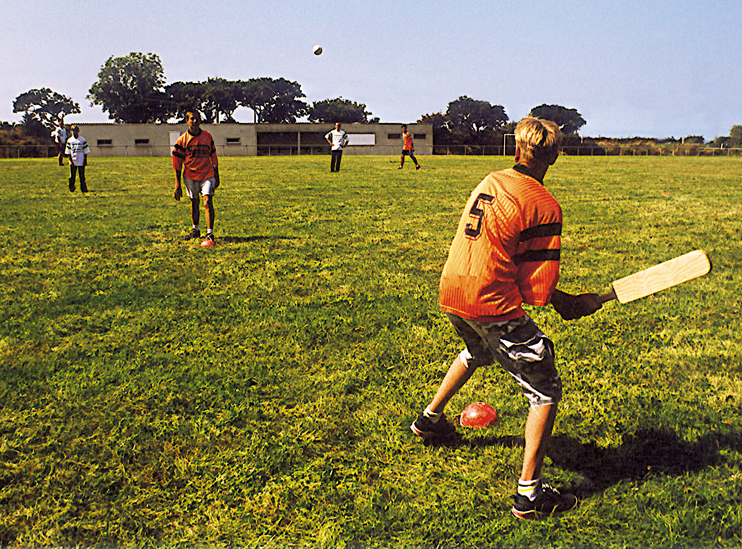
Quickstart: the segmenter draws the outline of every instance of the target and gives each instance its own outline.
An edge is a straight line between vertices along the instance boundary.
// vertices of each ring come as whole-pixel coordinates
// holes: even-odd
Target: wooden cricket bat
[[[696,250],[651,267],[623,278],[616,280],[612,283],[613,290],[599,297],[601,304],[616,298],[622,304],[639,299],[705,275],[711,270],[711,263],[706,253],[702,250]]]

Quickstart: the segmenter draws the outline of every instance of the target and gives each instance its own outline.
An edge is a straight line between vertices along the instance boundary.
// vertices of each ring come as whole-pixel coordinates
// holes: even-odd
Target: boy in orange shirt
[[[525,447],[522,470],[512,512],[519,519],[535,519],[568,510],[577,505],[577,498],[570,494],[562,494],[539,479],[562,391],[562,384],[554,363],[554,345],[522,308],[523,303],[536,306],[552,305],[564,319],[570,320],[591,314],[601,308],[597,294],[570,295],[556,289],[559,276],[562,212],[558,202],[543,186],[543,177],[558,157],[561,132],[554,122],[527,117],[516,126],[516,164],[513,168],[491,173],[472,192],[459,223],[441,278],[439,299],[441,307],[466,347],[453,362],[432,401],[411,425],[412,432],[424,438],[447,437],[455,434],[455,427],[445,420],[444,407],[479,367],[499,362],[521,387],[531,406],[525,428]]]
[[[400,165],[397,169],[403,169],[404,162],[405,156],[409,156],[415,164],[416,170],[420,170],[421,168],[414,155],[414,146],[413,139],[412,135],[408,131],[406,125],[402,125],[401,128],[402,130],[403,148],[401,156],[401,161]]]
[[[199,225],[200,218],[199,199],[199,194],[203,195],[203,200],[206,213],[207,230],[206,239],[215,242],[213,231],[215,216],[213,197],[220,183],[217,154],[213,138],[209,132],[200,128],[200,115],[196,112],[188,112],[185,119],[188,124],[188,130],[179,137],[172,151],[172,161],[176,176],[176,185],[173,197],[178,201],[182,198],[181,171],[184,167],[183,180],[188,195],[191,200],[191,211],[193,226],[191,231],[184,240],[198,239],[201,235]]]

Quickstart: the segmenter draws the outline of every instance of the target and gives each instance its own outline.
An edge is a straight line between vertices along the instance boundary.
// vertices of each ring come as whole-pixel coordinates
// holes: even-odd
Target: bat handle
[[[602,304],[612,300],[617,299],[617,294],[616,296],[615,290],[611,290],[611,291],[605,294],[600,295],[598,299],[598,301]]]

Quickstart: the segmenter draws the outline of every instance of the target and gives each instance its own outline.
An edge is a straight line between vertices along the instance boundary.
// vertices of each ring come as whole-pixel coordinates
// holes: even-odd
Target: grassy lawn
[[[520,468],[527,403],[509,377],[496,367],[480,370],[448,406],[452,416],[476,399],[492,403],[502,418],[497,426],[481,431],[461,429],[463,443],[427,447],[409,432],[409,423],[428,401],[461,345],[436,304],[438,281],[463,205],[474,186],[490,171],[512,165],[511,159],[498,157],[420,157],[423,171],[397,170],[398,157],[345,156],[340,174],[329,174],[329,156],[221,159],[222,184],[215,199],[217,248],[208,249],[180,240],[190,229],[189,205],[172,199],[174,178],[169,159],[92,159],[88,171],[89,196],[66,191],[68,171],[53,160],[0,160],[1,214],[5,230],[0,245],[0,539],[2,546],[196,547],[444,547],[739,547],[742,543],[742,192],[740,159],[655,157],[561,158],[546,177],[546,186],[562,204],[565,216],[561,288],[568,292],[607,291],[612,280],[697,248],[706,249],[715,268],[706,277],[631,304],[610,303],[591,317],[567,324],[550,308],[528,310],[555,343],[565,390],[544,475],[553,485],[579,486],[585,496],[578,510],[540,523],[516,521],[509,512]]]

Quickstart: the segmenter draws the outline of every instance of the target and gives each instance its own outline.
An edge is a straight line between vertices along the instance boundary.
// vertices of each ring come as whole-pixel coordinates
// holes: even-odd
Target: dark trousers
[[[83,193],[89,192],[86,185],[85,166],[76,166],[71,163],[70,168],[69,190],[73,193],[75,189],[75,185],[76,175],[79,171],[80,184],[80,188]]]
[[[63,166],[63,160],[65,156],[65,145],[63,144],[56,143],[57,153],[58,160],[59,166]]]
[[[343,150],[331,150],[331,172],[339,172],[340,168],[341,161]]]
[[[401,155],[401,161],[400,166],[404,165],[405,156],[410,156],[410,157],[416,166],[420,166],[419,165],[414,155],[414,150],[403,150],[402,154]]]

